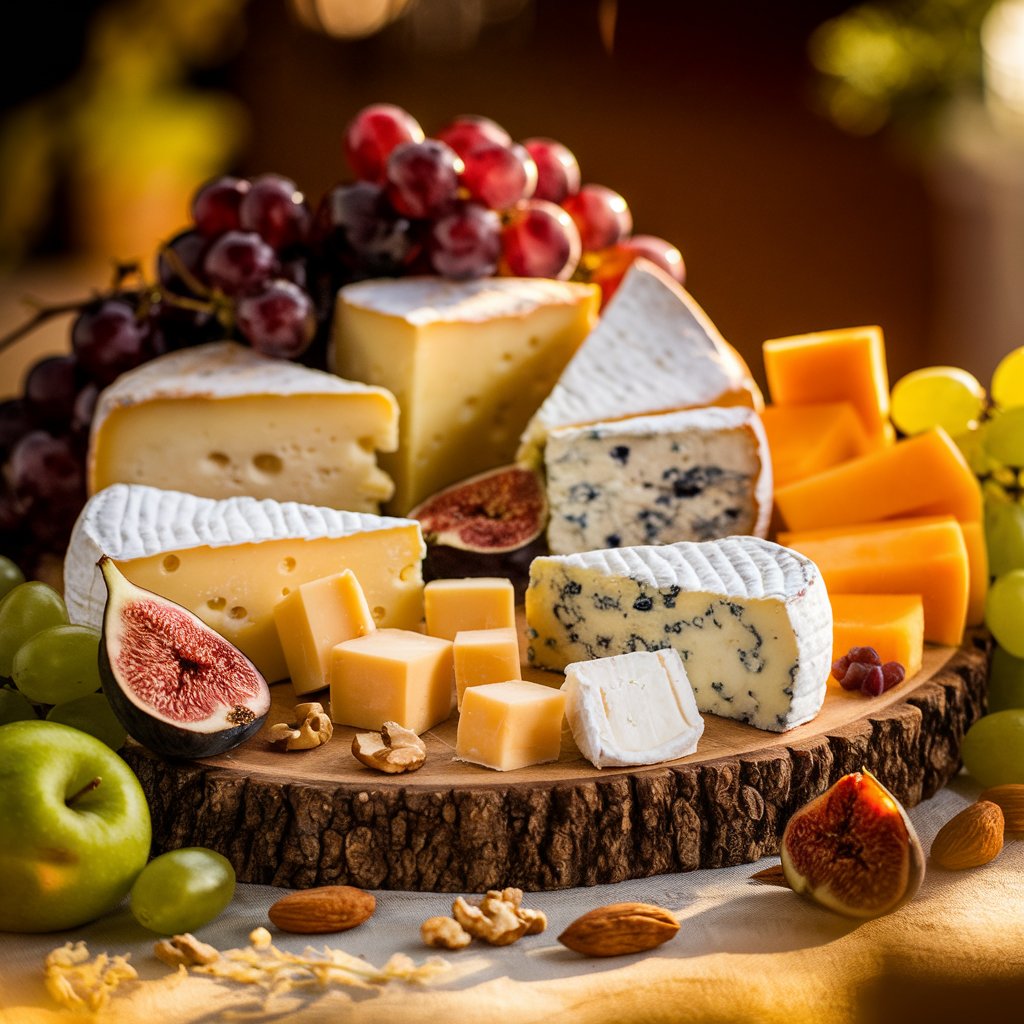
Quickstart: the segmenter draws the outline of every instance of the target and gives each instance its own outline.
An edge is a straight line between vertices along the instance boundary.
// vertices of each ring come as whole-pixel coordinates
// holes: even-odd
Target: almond
[[[1009,832],[1024,832],[1024,784],[1004,784],[989,788],[981,793],[979,800],[992,802],[998,805],[1003,811],[1005,826],[1005,830]]]
[[[931,860],[940,867],[953,870],[976,867],[988,863],[998,855],[1003,846],[1004,818],[1001,808],[994,802],[982,800],[965,809],[944,825],[935,838],[931,848]]]
[[[600,907],[577,918],[558,938],[559,943],[574,951],[591,957],[612,956],[641,952],[652,949],[671,939],[679,931],[679,924],[673,914],[658,906],[640,903],[626,902]]]
[[[283,931],[304,934],[318,934],[344,931],[360,925],[371,917],[375,909],[375,898],[371,893],[349,886],[337,885],[316,888],[293,893],[280,899],[269,908],[268,915],[272,923]]]

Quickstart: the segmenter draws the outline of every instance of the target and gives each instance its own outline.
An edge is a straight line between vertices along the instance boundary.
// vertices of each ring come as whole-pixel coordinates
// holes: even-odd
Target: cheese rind
[[[831,659],[832,615],[822,576],[812,561],[795,552],[759,538],[733,537],[717,541],[627,548],[534,559],[526,599],[530,660],[535,666],[559,670],[572,662],[637,651],[675,648],[683,659],[700,711],[742,720],[763,729],[782,731],[814,718],[823,703]]]
[[[744,408],[704,408],[555,430],[549,433],[544,453],[548,502],[551,510],[547,533],[550,552],[564,554],[598,548],[708,540],[736,534],[766,535],[771,515],[772,473],[766,438],[756,411]]]
[[[287,667],[273,621],[273,605],[301,584],[350,568],[359,580],[377,625],[417,628],[423,617],[421,560],[426,551],[418,522],[241,496],[220,501],[142,486],[121,484],[106,488],[88,501],[73,530],[64,567],[65,598],[72,622],[100,626],[107,593],[96,563],[103,553],[111,557],[130,581],[185,606],[242,650],[270,681],[287,677]]]
[[[126,373],[101,393],[92,426],[88,460],[88,480],[91,494],[117,482],[143,484],[215,498],[249,495],[359,511],[376,511],[394,490],[390,478],[377,467],[374,449],[393,452],[398,442],[398,407],[393,395],[384,389],[346,380],[284,360],[270,358],[227,340],[169,353]]]
[[[579,426],[636,416],[713,405],[740,405],[761,409],[763,400],[747,369],[696,302],[672,278],[647,260],[637,260],[630,268],[594,330],[587,337],[524,432],[517,459],[538,463],[549,432],[560,427]]]
[[[445,486],[480,472],[512,461],[521,432],[596,319],[599,294],[595,285],[539,279],[498,278],[456,282],[434,276],[349,284],[338,294],[333,339],[334,369],[345,376],[383,386],[395,394],[402,410],[399,451],[381,458],[381,465],[394,477],[396,489],[390,507],[404,513]]]
[[[682,660],[674,648],[655,652],[642,651],[567,665],[565,670],[566,716],[575,742],[581,753],[598,768],[653,764],[682,757],[695,752],[704,727]]]

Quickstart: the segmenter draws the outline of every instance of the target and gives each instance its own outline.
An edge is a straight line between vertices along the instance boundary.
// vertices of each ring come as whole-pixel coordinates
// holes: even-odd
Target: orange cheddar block
[[[882,329],[876,325],[819,332],[765,341],[763,348],[764,365],[772,403],[779,405],[795,405],[843,401],[851,401],[860,416],[868,435],[883,441],[887,433],[889,410],[889,388]]]
[[[886,594],[832,594],[831,601],[833,616],[833,661],[846,654],[854,646],[869,646],[875,649],[883,662],[896,661],[904,666],[908,679],[920,670],[923,658],[924,628],[923,602],[920,595]]]
[[[981,521],[982,501],[979,484],[958,447],[941,428],[935,428],[883,449],[838,465],[807,478],[775,489],[775,506],[789,530],[802,531],[872,522],[900,517],[951,515],[964,522]]]
[[[791,406],[773,405],[766,407],[761,415],[770,450],[774,483],[778,487],[808,477],[840,463],[867,453],[876,447],[871,441],[852,403],[844,401]]]
[[[800,532],[778,532],[776,539],[782,545],[792,547],[806,540],[816,540],[859,533],[889,530],[898,527],[911,527],[943,522],[957,522],[962,532],[968,556],[969,570],[969,593],[967,619],[967,626],[981,625],[984,620],[985,603],[989,582],[988,558],[983,529],[981,522],[959,522],[950,516],[933,516],[890,520],[881,522]]]
[[[967,550],[962,530],[952,519],[909,526],[894,525],[888,529],[867,530],[828,537],[799,539],[789,545],[815,562],[822,574],[829,594],[920,594],[924,604],[924,639],[935,643],[955,645],[960,644],[966,623],[969,595],[970,573]]]

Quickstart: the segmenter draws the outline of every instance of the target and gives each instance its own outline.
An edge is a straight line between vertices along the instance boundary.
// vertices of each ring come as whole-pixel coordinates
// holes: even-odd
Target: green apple
[[[37,720],[0,725],[0,878],[4,890],[13,897],[0,900],[0,931],[41,932],[73,928],[112,910],[126,894],[148,859],[151,839],[150,814],[141,786],[128,765],[100,740],[66,725]]]

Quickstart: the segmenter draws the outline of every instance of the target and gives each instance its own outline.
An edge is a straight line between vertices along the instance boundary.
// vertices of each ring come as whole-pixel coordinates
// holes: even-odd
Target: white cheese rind
[[[303,540],[344,537],[353,534],[410,525],[413,521],[286,502],[239,497],[217,500],[144,486],[117,484],[102,490],[88,501],[74,526],[64,565],[65,600],[71,622],[100,626],[107,593],[97,562],[104,554],[118,561],[149,557],[165,552],[200,547],[219,547],[290,539]]]
[[[771,517],[772,475],[767,441],[758,414],[750,409],[709,407],[551,431],[544,452],[548,503],[551,510],[547,533],[549,550],[556,555],[609,547],[710,540],[737,534],[766,535]]]
[[[653,413],[705,406],[722,402],[760,408],[764,401],[744,365],[694,299],[669,276],[647,260],[634,262],[597,324],[566,367],[550,395],[533,416],[522,437],[519,459],[536,461],[550,431],[559,427],[583,425]]]
[[[683,659],[700,711],[734,718],[767,730],[782,731],[814,718],[823,703],[831,660],[832,614],[823,579],[814,562],[791,550],[756,537],[731,537],[716,541],[616,549],[534,559],[525,601],[529,640],[528,660],[535,666],[562,671],[571,662],[643,650],[676,649]]]
[[[675,649],[653,652],[642,651],[567,665],[562,690],[567,694],[566,715],[574,739],[582,754],[598,768],[654,764],[686,756],[696,751],[704,726],[683,663]]]

